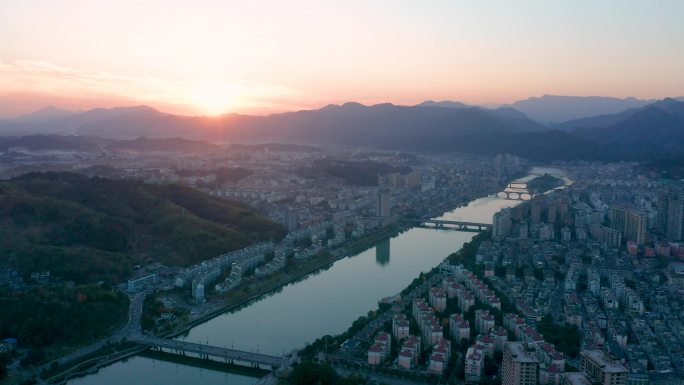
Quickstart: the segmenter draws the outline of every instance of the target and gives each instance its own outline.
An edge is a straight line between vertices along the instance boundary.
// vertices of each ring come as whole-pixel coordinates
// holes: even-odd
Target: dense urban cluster
[[[569,361],[575,368],[581,368],[593,382],[600,372],[585,371],[588,361],[604,363],[603,372],[609,370],[624,383],[665,383],[680,381],[684,374],[684,336],[681,321],[682,263],[678,260],[684,256],[684,248],[680,247],[682,239],[683,210],[681,185],[668,181],[661,181],[636,174],[629,164],[578,166],[568,170],[577,182],[569,188],[533,198],[530,202],[500,211],[493,217],[492,241],[482,243],[476,260],[485,265],[485,274],[499,292],[505,293],[521,319],[517,322],[540,326],[548,323],[549,319],[558,324],[573,325],[581,332],[576,345],[581,347],[580,357],[576,357],[576,350],[565,341],[562,349],[572,357]],[[540,365],[539,378],[542,383],[542,371]]]
[[[681,300],[684,283],[683,247],[684,191],[680,183],[655,179],[635,172],[634,164],[583,164],[563,165],[575,184],[534,195],[529,201],[500,211],[494,215],[492,230],[465,264],[442,264],[436,282],[397,300],[392,308],[379,318],[386,323],[365,340],[348,340],[341,347],[342,360],[360,365],[359,356],[365,354],[364,366],[391,368],[398,377],[414,374],[439,377],[454,382],[520,384],[661,384],[680,383],[684,377],[684,341]],[[358,343],[366,343],[367,351],[360,353]]]
[[[289,233],[283,240],[228,253],[178,271],[165,271],[168,279],[153,278],[148,269],[139,271],[129,284],[129,291],[145,289],[146,283],[165,288],[190,288],[187,292],[194,302],[203,303],[209,295],[224,294],[239,285],[244,277],[259,278],[279,272],[289,264],[304,263],[309,258],[338,249],[346,243],[402,221],[408,223],[456,205],[474,197],[496,191],[524,169],[524,162],[515,156],[501,155],[491,158],[458,157],[443,155],[416,158],[412,155],[377,152],[368,154],[340,151],[329,153],[307,147],[284,151],[273,151],[266,147],[259,147],[259,151],[248,151],[229,156],[185,159],[168,168],[126,168],[128,176],[144,177],[153,182],[180,181],[202,189],[214,196],[244,203],[257,208],[272,219],[281,223]],[[345,165],[361,162],[397,166],[373,176],[375,186],[354,185],[339,174],[331,175],[315,167],[319,162],[332,158]],[[217,177],[209,172],[205,180],[194,176],[182,177],[178,175],[217,169],[249,169],[236,180],[227,181],[220,185],[208,186]]]
[[[144,182],[146,186],[186,185],[227,201],[238,201],[255,208],[263,215],[282,224],[287,233],[285,238],[266,241],[219,255],[206,255],[195,265],[172,266],[151,258],[134,258],[121,273],[129,278],[118,287],[129,295],[132,318],[113,338],[137,339],[141,336],[139,328],[167,332],[220,311],[227,304],[221,301],[239,291],[238,301],[260,292],[250,292],[251,285],[276,275],[280,278],[258,290],[271,290],[318,267],[347,255],[347,246],[367,247],[363,240],[390,229],[394,232],[474,198],[498,191],[527,168],[525,162],[512,155],[489,157],[446,155],[415,156],[411,154],[337,149],[321,149],[305,146],[274,145],[270,146],[227,146],[221,151],[101,149],[75,150],[30,150],[26,148],[13,148],[5,152],[0,171],[5,178],[36,170],[76,173],[95,178],[92,183],[105,183],[109,180]],[[0,267],[0,285],[9,288],[13,300],[21,300],[23,293],[44,287],[72,287],[74,283],[58,271],[26,271],[8,264]],[[15,333],[12,328],[3,328],[3,350],[18,370],[20,360],[38,348],[23,334]],[[191,203],[202,209],[198,197],[178,190],[177,204]],[[81,184],[77,174],[53,174],[54,184],[64,180]],[[103,339],[86,351],[91,352],[103,344]],[[144,298],[151,293],[158,293],[143,305]],[[172,215],[185,216],[186,208]],[[361,178],[353,176],[365,169]]]
[[[285,282],[309,271],[296,268],[346,257],[348,246],[389,228],[397,230],[414,225],[470,199],[497,191],[512,204],[493,215],[491,229],[480,235],[466,253],[441,265],[416,286],[384,301],[390,305],[358,325],[328,356],[335,365],[350,365],[370,371],[383,369],[394,375],[416,375],[424,380],[437,378],[454,383],[487,383],[555,385],[601,383],[606,385],[678,383],[684,376],[684,330],[681,297],[684,285],[684,197],[684,187],[678,182],[660,180],[629,163],[559,163],[567,178],[549,176],[508,184],[523,174],[527,165],[516,156],[472,157],[333,150],[327,152],[307,147],[269,149],[264,146],[221,153],[171,155],[162,153],[140,154],[113,153],[104,155],[108,167],[86,167],[122,179],[142,179],[149,183],[176,182],[192,186],[221,199],[242,202],[282,225],[288,235],[215,256],[207,255],[201,263],[179,268],[141,261],[122,288],[129,293],[133,306],[142,302],[147,293],[157,292],[149,314],[143,315],[143,326],[168,332],[221,310],[225,300],[238,291],[248,297],[248,287],[278,275]],[[62,279],[49,271],[20,271],[5,265],[0,271],[3,285],[16,291],[64,284]],[[0,345],[6,355],[31,344],[8,334]],[[371,175],[351,176],[362,166],[375,170]],[[60,169],[75,167],[64,160]],[[140,331],[125,331],[130,338]]]

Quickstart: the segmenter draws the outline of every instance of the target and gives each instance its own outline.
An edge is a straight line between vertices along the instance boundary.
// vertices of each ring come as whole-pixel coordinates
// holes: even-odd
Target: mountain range
[[[230,114],[214,117],[192,117],[167,114],[146,106],[100,109],[71,113],[54,109],[43,110],[18,119],[0,121],[0,135],[36,133],[58,135],[56,142],[79,142],[84,137],[117,139],[120,145],[145,150],[161,145],[158,139],[172,137],[219,142],[272,142],[326,145],[360,146],[383,149],[414,151],[456,151],[485,154],[507,152],[541,161],[564,159],[647,159],[655,156],[676,155],[684,151],[684,102],[670,98],[654,102],[632,99],[561,97],[545,95],[497,108],[488,108],[447,101],[427,101],[415,106],[400,106],[387,103],[368,106],[357,103],[330,105],[314,110],[306,110],[261,116]],[[539,116],[559,116],[558,111],[577,118],[555,124],[540,122]],[[582,115],[579,111],[600,112],[593,116]],[[212,147],[207,143],[195,146],[199,150]],[[120,141],[141,138],[134,144]],[[532,119],[529,114],[537,116],[539,120]],[[547,115],[539,114],[543,109]],[[73,135],[66,139],[62,135]]]
[[[643,107],[657,100],[642,100],[631,97],[622,99],[618,98],[596,96],[582,97],[574,96],[544,95],[540,97],[534,97],[512,103],[508,106],[524,113],[533,119],[543,124],[557,124],[569,121],[599,115],[606,115],[615,114],[628,109],[635,109]]]

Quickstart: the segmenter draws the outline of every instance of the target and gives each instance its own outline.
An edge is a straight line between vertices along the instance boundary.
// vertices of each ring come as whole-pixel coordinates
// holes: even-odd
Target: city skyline
[[[11,37],[0,42],[0,116],[16,116],[50,105],[71,109],[148,104],[166,112],[190,115],[217,115],[230,112],[258,114],[315,108],[334,102],[415,104],[425,100],[455,100],[472,104],[501,104],[544,94],[627,97],[650,99],[681,96],[684,85],[684,52],[671,48],[684,45],[684,34],[678,21],[684,13],[684,5],[675,1],[651,3],[640,1],[621,2],[619,8],[608,2],[541,2],[470,4],[462,2],[434,2],[419,4],[400,2],[271,3],[203,2],[191,7],[180,2],[123,2],[113,9],[102,1],[8,1],[0,5],[0,35]]]

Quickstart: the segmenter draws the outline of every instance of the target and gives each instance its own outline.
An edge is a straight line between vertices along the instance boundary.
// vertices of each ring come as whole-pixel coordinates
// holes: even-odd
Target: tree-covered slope
[[[152,185],[134,181],[93,178],[71,173],[30,173],[0,184],[0,264],[18,268],[25,272],[49,270],[56,276],[81,282],[96,280],[119,281],[129,274],[131,265],[154,260],[172,266],[181,266],[199,262],[225,252],[246,246],[252,242],[281,237],[284,233],[280,226],[243,205],[218,199],[191,188],[179,185]]]

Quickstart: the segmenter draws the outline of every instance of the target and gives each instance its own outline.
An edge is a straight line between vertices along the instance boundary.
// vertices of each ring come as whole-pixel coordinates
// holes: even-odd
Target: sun
[[[189,102],[204,114],[215,116],[230,112],[235,105],[237,96],[235,90],[230,86],[224,84],[207,82],[195,85],[191,89]]]

